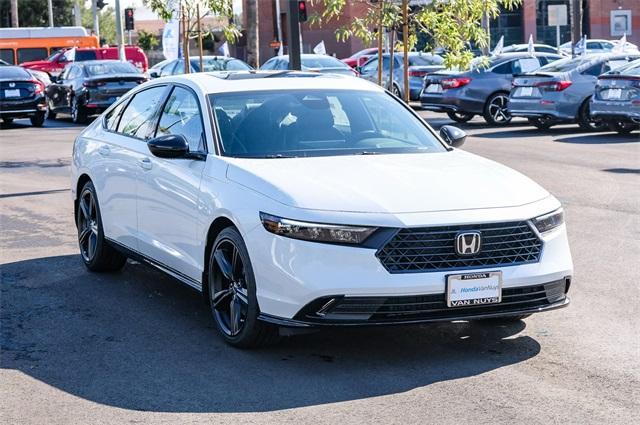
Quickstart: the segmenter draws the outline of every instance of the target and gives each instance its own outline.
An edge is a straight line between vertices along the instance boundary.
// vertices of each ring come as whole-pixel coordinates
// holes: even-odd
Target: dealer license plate
[[[5,98],[12,97],[20,97],[20,90],[18,89],[7,89],[9,90],[5,90]]]
[[[502,273],[496,271],[489,272],[462,274],[451,275],[447,276],[447,303],[448,307],[459,307],[497,303],[501,302],[502,278]]]
[[[620,99],[621,97],[621,89],[609,89],[608,92],[607,99]]]
[[[532,96],[533,91],[533,87],[522,87],[520,90],[520,95],[523,97],[527,97]]]
[[[439,84],[429,84],[426,89],[426,92],[429,93],[441,93],[442,91],[442,86]]]

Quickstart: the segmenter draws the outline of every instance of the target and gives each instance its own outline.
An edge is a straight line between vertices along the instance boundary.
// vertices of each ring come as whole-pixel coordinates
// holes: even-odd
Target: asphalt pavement
[[[638,281],[640,258],[640,134],[582,133],[574,126],[561,126],[544,132],[525,126],[521,120],[505,128],[490,128],[477,119],[460,126],[470,134],[464,149],[511,166],[539,182],[564,203],[575,267],[568,308],[543,314],[506,326],[491,322],[453,323],[407,327],[330,331],[289,338],[278,346],[246,352],[226,346],[216,334],[209,313],[196,292],[142,264],[130,263],[118,274],[89,274],[84,268],[78,254],[69,188],[69,166],[73,140],[82,128],[67,121],[48,121],[45,128],[32,128],[23,119],[0,129],[0,424],[172,423],[268,423],[361,424],[365,423],[510,424],[630,424],[640,410],[640,291]],[[435,127],[452,123],[440,115],[422,113]]]

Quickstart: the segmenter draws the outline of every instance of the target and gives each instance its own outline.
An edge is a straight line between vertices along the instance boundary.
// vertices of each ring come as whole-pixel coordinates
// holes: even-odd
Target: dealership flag
[[[162,36],[162,44],[163,54],[166,59],[171,60],[178,58],[179,54],[179,22],[177,9],[179,5],[179,2],[174,0],[169,2],[169,7],[172,11],[172,17],[165,25]]]
[[[575,54],[580,53],[583,55],[586,55],[587,49],[586,50],[587,42],[587,38],[585,34],[575,46],[574,49]]]
[[[527,50],[530,55],[533,55],[535,51],[533,39],[532,35],[531,33],[529,39],[528,43],[528,47]]]
[[[219,48],[218,50],[223,56],[228,57],[230,56],[230,53],[228,43],[225,41]]]
[[[327,55],[326,50],[325,45],[323,40],[313,48],[313,52],[317,54]]]
[[[615,52],[624,52],[626,47],[627,41],[626,37],[626,33],[624,33],[624,34],[617,44],[612,50]]]
[[[502,54],[504,45],[504,36],[501,36],[492,53],[492,55],[497,56],[501,54]]]

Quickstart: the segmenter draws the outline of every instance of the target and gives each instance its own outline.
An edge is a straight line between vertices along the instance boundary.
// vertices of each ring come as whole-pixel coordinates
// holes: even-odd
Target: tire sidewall
[[[494,101],[498,97],[508,97],[508,94],[503,92],[498,92],[491,95],[487,101],[484,110],[484,117],[486,122],[491,125],[496,126],[502,126],[506,125],[510,123],[512,118],[510,115],[508,120],[499,122],[494,119],[490,112],[490,106]]]
[[[97,266],[98,260],[103,254],[103,248],[105,244],[103,227],[102,223],[101,214],[98,198],[93,184],[90,180],[82,188],[79,195],[78,202],[81,202],[82,196],[88,189],[94,198],[94,200],[96,207],[96,216],[98,228],[98,232],[96,244],[96,249],[93,258],[89,261],[86,260],[82,254],[80,256],[82,260],[89,269],[93,269]],[[76,216],[76,222],[77,232],[79,236],[80,222],[80,217],[81,211],[78,205]],[[78,244],[80,251],[82,248]]]
[[[207,274],[208,299],[211,313],[215,326],[218,332],[225,340],[233,345],[240,346],[244,345],[243,342],[253,338],[258,320],[259,312],[259,308],[257,300],[255,278],[252,266],[246,246],[238,230],[234,227],[227,227],[219,233],[214,242],[209,256]],[[214,282],[216,270],[214,266],[215,260],[213,255],[218,245],[225,240],[229,240],[235,244],[238,249],[240,256],[245,268],[245,275],[248,297],[248,303],[246,320],[242,329],[238,335],[232,336],[227,335],[219,324],[210,301],[216,288]]]

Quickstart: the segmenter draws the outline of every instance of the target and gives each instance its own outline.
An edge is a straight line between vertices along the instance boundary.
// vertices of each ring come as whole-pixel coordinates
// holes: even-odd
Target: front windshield
[[[62,53],[62,50],[56,50],[48,57],[47,57],[46,61],[53,61],[55,57],[61,53]]]
[[[443,152],[445,148],[420,120],[390,96],[381,92],[345,90],[281,90],[246,93],[217,94],[209,96],[216,118],[222,141],[223,156],[259,158],[334,156],[340,155],[403,153],[420,153]]]

